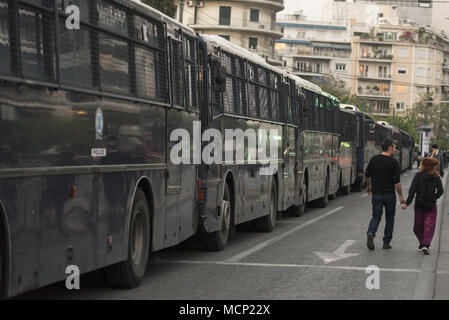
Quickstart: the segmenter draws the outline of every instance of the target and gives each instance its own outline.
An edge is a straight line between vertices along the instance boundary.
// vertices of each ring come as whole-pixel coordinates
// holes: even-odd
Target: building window
[[[345,71],[346,69],[346,64],[336,64],[336,70],[338,70]]]
[[[406,91],[406,86],[404,85],[397,85],[397,92],[400,92],[401,93]]]
[[[218,35],[221,37],[229,41],[230,41],[230,36],[228,35]]]
[[[417,76],[421,77],[425,77],[425,75],[426,69],[423,67],[418,67],[417,70]]]
[[[406,107],[405,103],[401,102],[397,102],[396,105],[396,110],[405,110],[406,108]]]
[[[251,8],[250,11],[250,21],[255,22],[259,22],[259,9],[255,9]]]
[[[259,39],[250,37],[249,40],[249,49],[257,50],[258,46],[258,40]]]
[[[436,61],[439,62],[440,62],[441,56],[439,52],[436,52]]]
[[[301,71],[308,71],[308,69],[307,62],[306,62],[301,61],[297,63],[297,69]]]
[[[381,78],[387,78],[387,66],[379,66],[378,69],[378,77]]]
[[[409,49],[407,48],[398,48],[398,56],[401,57],[409,57]]]
[[[231,19],[231,7],[229,6],[220,6],[219,11],[219,25],[230,25]]]
[[[313,72],[316,73],[322,73],[323,69],[322,71],[322,64],[314,64],[313,67]]]
[[[306,33],[304,32],[297,32],[297,38],[300,39],[305,39],[306,37]]]
[[[367,65],[360,65],[360,69],[359,67],[360,72],[360,76],[367,77],[368,77],[369,66]]]
[[[418,58],[421,59],[425,59],[426,57],[426,49],[418,49]]]
[[[440,71],[436,71],[435,75],[435,79],[438,80],[442,79],[441,78],[441,74]]]
[[[406,67],[398,67],[398,75],[407,75],[408,68]]]

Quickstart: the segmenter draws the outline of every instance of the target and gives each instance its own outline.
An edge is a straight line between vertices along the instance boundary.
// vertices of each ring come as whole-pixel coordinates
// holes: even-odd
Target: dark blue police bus
[[[128,288],[137,287],[144,276],[150,253],[175,245],[200,232],[201,243],[209,250],[223,250],[237,224],[251,223],[260,231],[271,232],[282,212],[300,217],[309,203],[324,208],[340,189],[347,195],[357,176],[356,159],[360,121],[356,115],[341,109],[338,99],[322,91],[318,86],[270,65],[259,57],[219,37],[201,35],[155,10],[136,1],[114,0],[0,0],[0,178],[0,297],[9,297],[65,279],[67,266],[76,265],[83,274],[100,268],[109,286]],[[245,132],[263,130],[274,133],[267,136],[256,134],[256,146],[243,141],[222,145],[220,150],[209,150],[202,139],[211,129],[223,136],[229,130]],[[75,4],[80,10],[80,29],[68,28],[66,8]],[[223,162],[209,163],[191,161],[205,148],[212,157],[222,153]],[[180,150],[183,139],[171,139],[177,129],[201,144],[192,143]],[[268,164],[254,161],[268,144],[274,156]],[[179,151],[187,158],[176,164],[171,156]],[[244,157],[225,158],[225,154],[237,155],[240,142]],[[270,147],[273,141],[277,143],[276,151]]]

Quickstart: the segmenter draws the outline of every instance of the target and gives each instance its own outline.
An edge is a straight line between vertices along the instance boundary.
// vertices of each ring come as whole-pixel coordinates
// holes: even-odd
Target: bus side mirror
[[[227,72],[225,67],[221,65],[217,60],[214,64],[213,70],[214,78],[214,91],[217,92],[226,92],[226,84]]]
[[[303,106],[302,110],[303,114],[307,116],[309,114],[310,110],[309,105],[308,107],[307,103],[304,103]]]

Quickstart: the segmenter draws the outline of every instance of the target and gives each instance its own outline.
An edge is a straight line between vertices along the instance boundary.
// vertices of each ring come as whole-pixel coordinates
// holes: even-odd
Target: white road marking
[[[360,195],[360,198],[363,198],[368,196],[369,194],[368,193],[364,193],[361,197]]]
[[[307,226],[308,226],[322,219],[335,213],[344,208],[342,205],[318,217],[308,221],[281,234],[277,236],[263,242],[244,251],[225,260],[227,262],[238,262],[242,260],[248,256],[276,242]]]
[[[325,264],[348,258],[353,257],[360,255],[360,253],[346,253],[346,250],[356,241],[354,240],[347,240],[338,248],[332,253],[316,252],[314,253],[317,254],[319,258],[323,260]]]
[[[448,274],[449,276],[449,271],[438,271],[435,273],[440,274]]]
[[[315,265],[297,264],[282,264],[260,263],[241,262],[219,261],[209,261],[187,260],[159,260],[160,262],[180,264],[210,264],[217,265],[240,266],[257,267],[280,268],[306,268],[327,269],[350,270],[361,271],[365,272],[367,267],[343,266]],[[423,271],[419,269],[397,268],[379,268],[380,271],[387,272],[400,272],[419,273]]]

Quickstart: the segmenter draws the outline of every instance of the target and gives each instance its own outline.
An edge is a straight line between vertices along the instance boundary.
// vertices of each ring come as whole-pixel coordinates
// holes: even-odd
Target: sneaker
[[[428,247],[424,246],[423,245],[422,251],[424,255],[430,255],[430,251]]]
[[[386,243],[383,244],[383,249],[391,249],[392,248],[390,244]]]
[[[367,236],[367,245],[368,249],[372,251],[375,250],[374,241],[373,242],[374,238],[374,234],[370,233],[368,233]]]
[[[418,252],[422,252],[423,245],[419,245]]]

